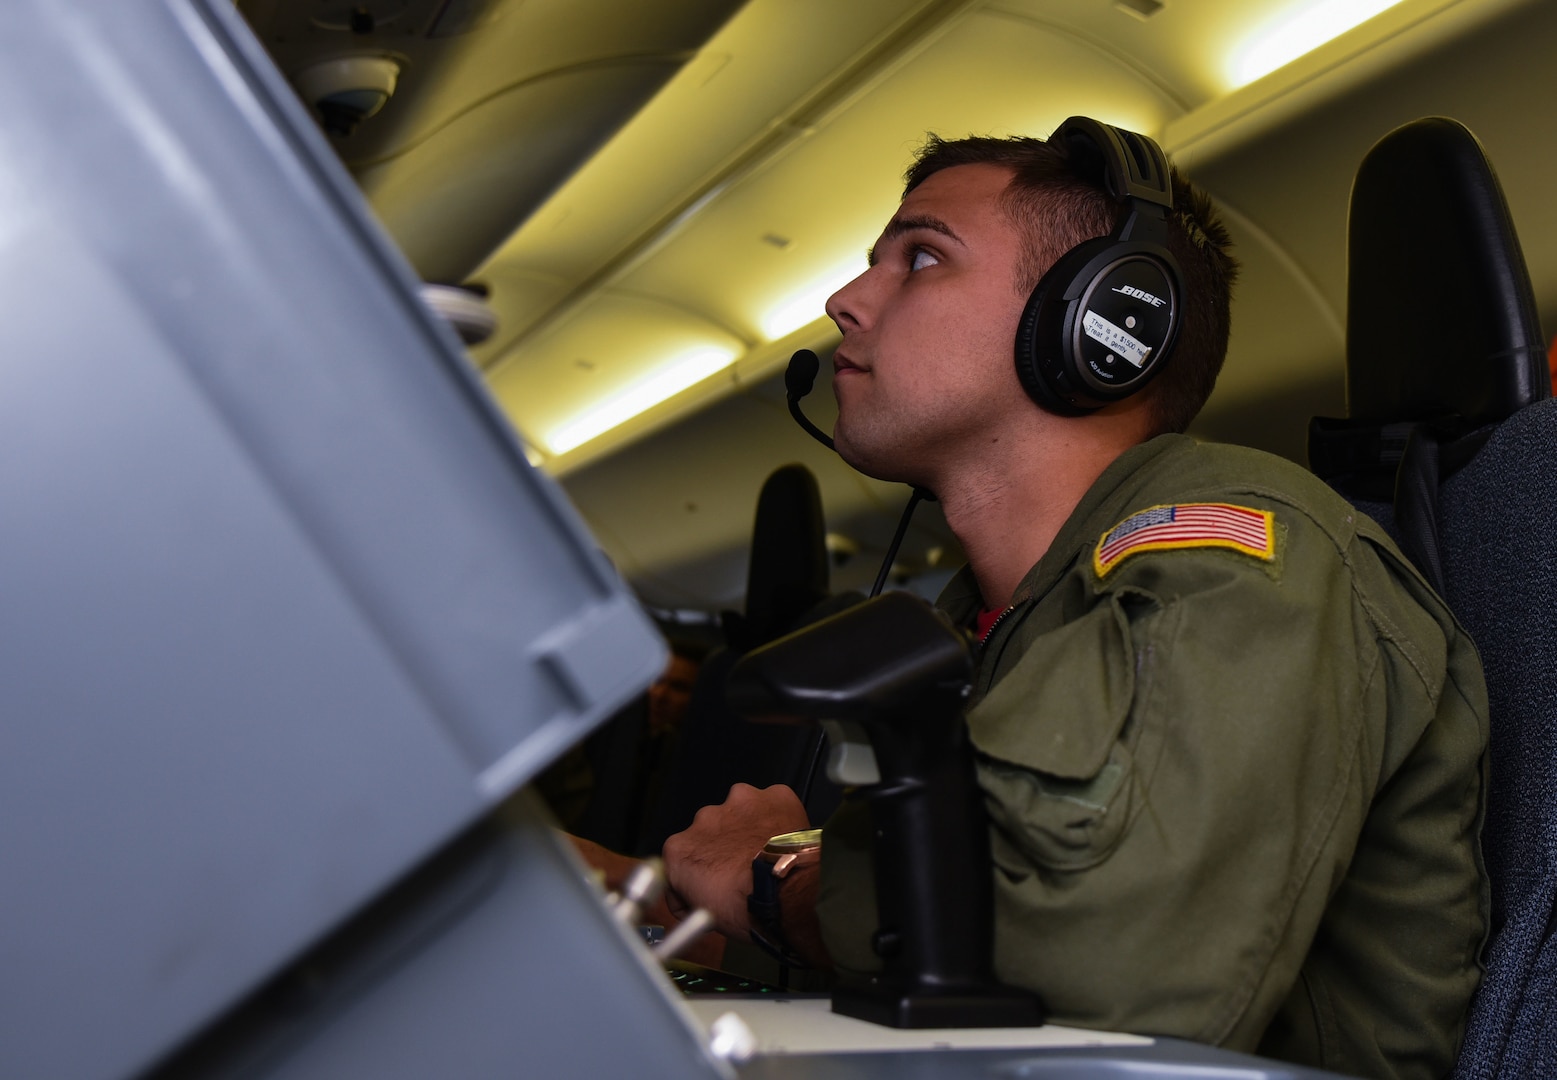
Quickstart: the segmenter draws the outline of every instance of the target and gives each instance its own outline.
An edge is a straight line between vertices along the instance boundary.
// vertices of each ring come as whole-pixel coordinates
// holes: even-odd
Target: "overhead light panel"
[[[845,267],[837,269],[780,303],[763,318],[761,326],[764,335],[768,341],[778,340],[824,316],[826,302],[829,297],[862,273],[867,267],[856,257]]]
[[[686,354],[660,369],[648,378],[634,383],[578,417],[553,431],[546,441],[553,455],[562,455],[584,444],[724,369],[734,362],[738,354],[732,349],[710,346]]]
[[[1242,86],[1272,72],[1372,18],[1396,4],[1400,0],[1319,0],[1295,7],[1284,19],[1267,26],[1235,53],[1229,74],[1234,87]]]

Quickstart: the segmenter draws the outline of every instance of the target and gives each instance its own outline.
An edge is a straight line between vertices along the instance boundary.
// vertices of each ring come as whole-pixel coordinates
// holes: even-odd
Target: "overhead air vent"
[[[1122,10],[1140,19],[1147,19],[1161,11],[1164,6],[1163,0],[1115,0],[1116,6]]]
[[[347,32],[357,35],[369,35],[381,29],[392,27],[403,19],[407,12],[407,0],[378,0],[374,3],[350,2],[339,2],[328,4],[310,18],[312,25],[322,30]]]
[[[445,0],[425,35],[430,38],[445,38],[457,36],[479,28],[496,17],[498,5],[489,0]]]

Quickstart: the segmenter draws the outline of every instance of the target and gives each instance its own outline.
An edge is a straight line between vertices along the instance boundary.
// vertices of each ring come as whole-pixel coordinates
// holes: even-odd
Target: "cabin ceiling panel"
[[[524,355],[492,376],[489,383],[501,406],[529,442],[551,453],[565,453],[561,431],[611,401],[626,400],[643,389],[642,384],[690,357],[713,354],[723,359],[710,370],[722,370],[745,349],[746,343],[722,328],[658,299],[613,292],[596,294],[570,319],[548,329]]]
[[[391,101],[378,121],[342,143],[343,157],[356,169],[402,154],[480,103],[551,74],[642,58],[678,67],[687,61],[739,6],[739,0],[677,0],[673,3],[643,3],[639,0],[494,0],[484,25],[455,39],[459,51],[441,65],[438,75],[413,96]]]
[[[1177,107],[1154,86],[1103,53],[1077,49],[1069,39],[1048,29],[980,15],[967,18],[858,98],[818,123],[813,133],[721,198],[622,280],[624,285],[644,293],[688,297],[750,337],[768,339],[764,326],[771,311],[809,282],[831,280],[864,266],[864,251],[896,206],[904,167],[929,130],[949,135],[1046,133],[1072,112],[1085,112],[1144,130],[1156,130]],[[764,237],[791,241],[782,250]],[[819,303],[809,318],[823,315]]]
[[[619,263],[630,263],[674,231],[678,215],[741,178],[748,163],[804,134],[808,104],[838,79],[898,47],[894,35],[962,8],[966,0],[852,0],[846,5],[827,0],[751,0],[641,112],[509,238],[478,273],[485,279],[498,268],[516,266],[565,279],[579,286],[609,287]],[[494,290],[492,301],[502,323],[497,339],[480,354],[485,366],[501,365],[504,353],[533,328],[534,319],[510,311],[502,291]]]
[[[676,59],[647,58],[553,73],[493,96],[434,130],[402,155],[359,171],[358,178],[375,212],[424,280],[460,283],[483,262],[495,244],[523,220],[679,67]]]
[[[1250,3],[1245,0],[1201,0],[1195,3],[1169,2],[1147,18],[1134,13],[1123,4],[1093,0],[995,0],[987,7],[988,14],[1063,34],[1078,46],[1113,57],[1117,62],[1131,67],[1142,77],[1155,82],[1174,98],[1181,111],[1186,111],[1225,92],[1226,86],[1220,75],[1222,60],[1228,49],[1250,25],[1269,18],[1270,3]]]

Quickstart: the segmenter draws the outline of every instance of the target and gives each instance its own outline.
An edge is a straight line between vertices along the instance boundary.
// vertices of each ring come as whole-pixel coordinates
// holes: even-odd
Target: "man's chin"
[[[866,476],[882,481],[913,484],[917,482],[906,473],[901,460],[891,453],[861,446],[850,438],[840,429],[834,434],[835,448],[841,458],[852,468]]]
[[[842,460],[852,468],[866,475],[881,479],[873,469],[874,463],[870,454],[863,451],[848,435],[840,425],[833,433],[834,449]]]

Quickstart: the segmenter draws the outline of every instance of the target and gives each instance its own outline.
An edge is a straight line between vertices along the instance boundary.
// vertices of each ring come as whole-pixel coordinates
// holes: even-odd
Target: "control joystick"
[[[1043,1021],[1043,1007],[1037,995],[998,983],[993,974],[993,886],[987,822],[962,712],[970,686],[972,659],[968,637],[927,604],[908,593],[889,592],[751,652],[733,667],[726,687],[730,707],[752,719],[779,722],[826,722],[831,732],[855,732],[866,738],[875,769],[855,769],[857,785],[848,797],[867,802],[873,825],[878,928],[872,940],[883,966],[877,975],[841,979],[832,999],[835,1012],[891,1026],[912,1028],[1035,1026]],[[833,760],[858,760],[864,746],[835,747]]]

